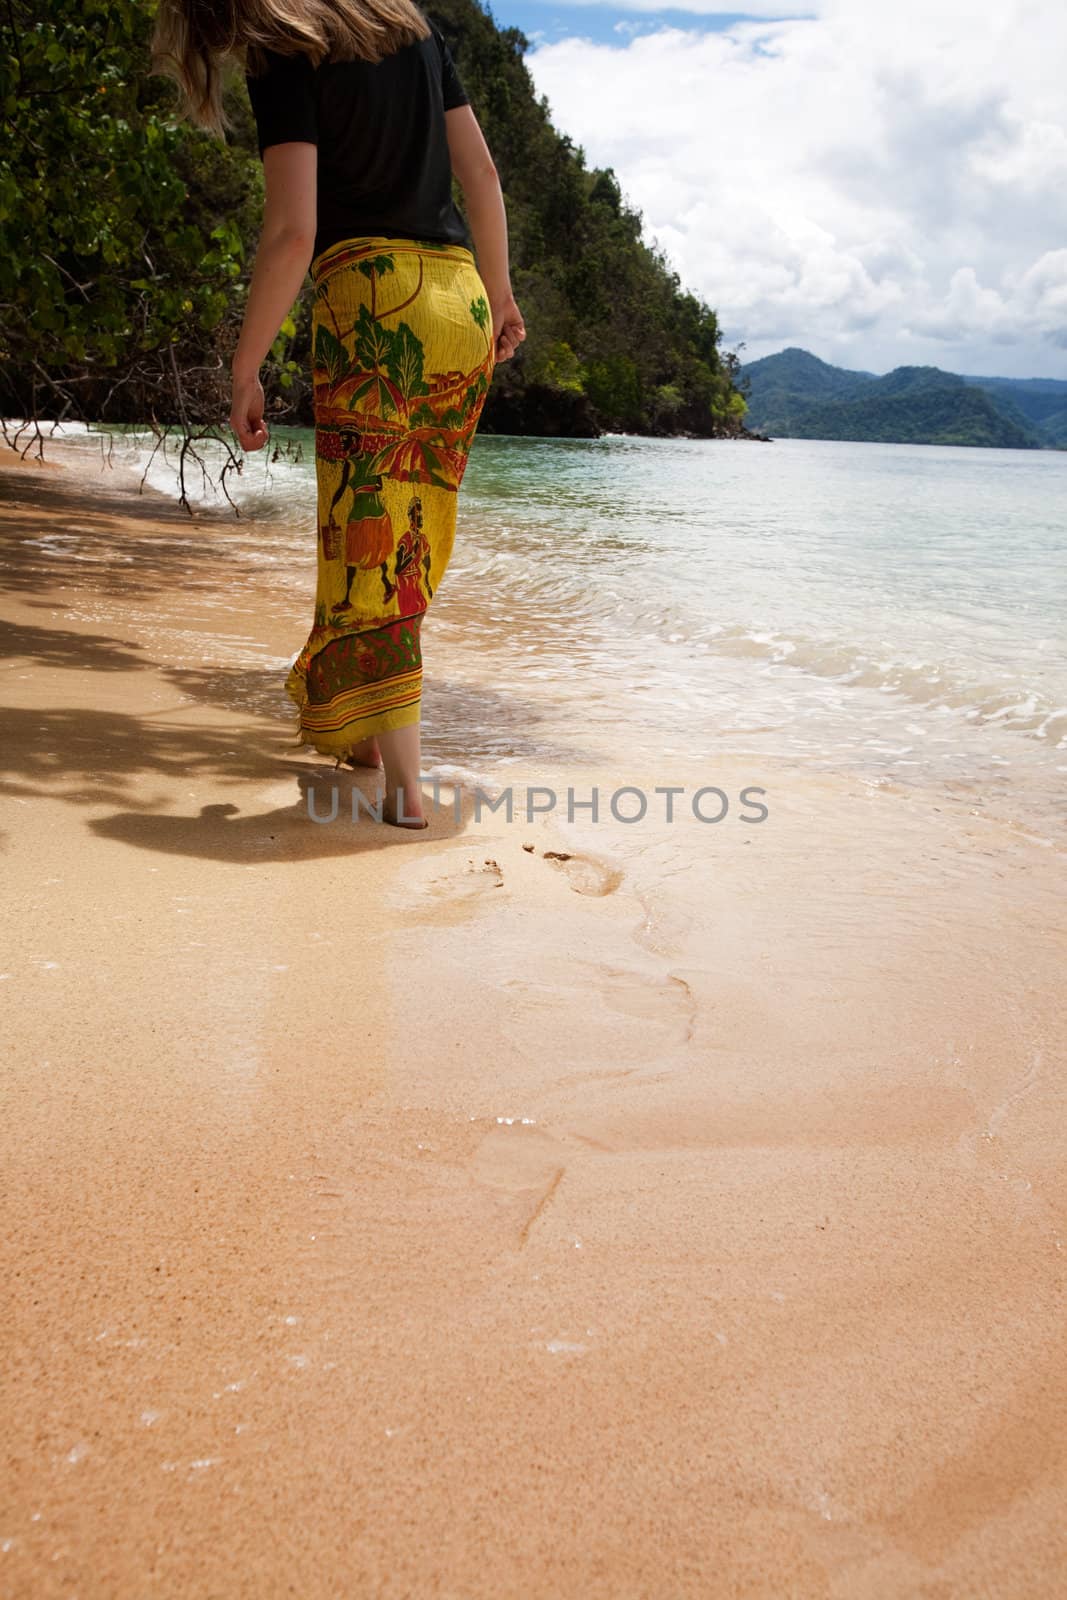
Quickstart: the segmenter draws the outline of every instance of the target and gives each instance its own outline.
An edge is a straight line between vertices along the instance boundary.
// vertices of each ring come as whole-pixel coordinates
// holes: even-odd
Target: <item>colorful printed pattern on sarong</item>
[[[381,727],[381,717],[418,706],[421,689],[420,612],[382,627],[349,634],[333,640],[311,658],[306,673],[307,700],[303,715],[303,727],[316,739],[329,740],[342,731],[355,742]]]
[[[471,252],[462,246],[378,237],[340,241],[312,263],[316,289],[312,318],[316,472],[318,496],[318,575],[314,626],[285,684],[300,713],[300,740],[325,753],[343,755],[372,734],[419,720],[422,670],[419,623],[448,565],[455,533],[457,495],[495,364],[488,300]]]

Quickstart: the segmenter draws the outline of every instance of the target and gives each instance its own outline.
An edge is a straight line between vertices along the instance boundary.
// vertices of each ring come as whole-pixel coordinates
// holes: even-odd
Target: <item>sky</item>
[[[904,364],[932,365],[968,375],[1067,378],[1067,6],[1060,0],[817,0],[791,11],[778,0],[751,0],[743,14],[707,0],[667,8],[639,0],[487,0],[498,26],[519,26],[531,44],[525,61],[558,129],[584,148],[587,166],[613,167],[627,202],[642,214],[645,238],[663,251],[684,285],[717,310],[726,348],[739,348],[746,362],[795,344],[836,365],[880,373]]]

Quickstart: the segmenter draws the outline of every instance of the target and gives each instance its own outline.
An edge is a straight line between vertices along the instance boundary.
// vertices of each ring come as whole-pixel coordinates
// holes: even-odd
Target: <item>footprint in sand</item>
[[[561,1142],[546,1130],[517,1125],[495,1127],[483,1138],[469,1159],[468,1169],[477,1183],[493,1191],[513,1209],[519,1248],[526,1244],[532,1229],[552,1201],[566,1171],[565,1149]]]
[[[479,902],[504,887],[504,876],[498,861],[492,857],[484,857],[468,850],[438,854],[423,863],[415,864],[402,874],[403,892],[405,898],[414,890],[434,899],[451,903],[457,912],[469,912]]]
[[[575,853],[551,850],[542,852],[542,858],[566,875],[571,889],[580,894],[600,897],[615,892],[622,880],[623,874],[621,870],[613,868],[591,856]]]
[[[453,902],[459,910],[506,886],[504,871],[496,857],[484,857],[468,850],[437,854],[429,860],[411,868],[404,876],[405,893],[413,888],[438,899]],[[548,849],[540,854],[552,869],[563,873],[572,891],[587,896],[602,897],[614,892],[622,882],[623,872],[590,855]],[[525,844],[521,847],[528,854],[537,854],[533,846]]]

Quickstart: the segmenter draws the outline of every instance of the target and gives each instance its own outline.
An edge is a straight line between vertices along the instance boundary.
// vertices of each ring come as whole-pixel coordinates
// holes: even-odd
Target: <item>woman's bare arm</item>
[[[259,449],[267,442],[268,433],[263,420],[263,395],[258,374],[284,320],[297,299],[311,262],[316,230],[317,147],[307,142],[289,142],[268,147],[263,154],[265,193],[263,222],[241,331],[232,361],[233,392],[230,423],[244,451]]]
[[[444,116],[453,171],[462,189],[479,271],[488,291],[493,323],[493,334],[497,360],[508,359],[525,336],[523,320],[513,296],[510,275],[506,213],[498,173],[472,107],[465,105],[448,110]]]

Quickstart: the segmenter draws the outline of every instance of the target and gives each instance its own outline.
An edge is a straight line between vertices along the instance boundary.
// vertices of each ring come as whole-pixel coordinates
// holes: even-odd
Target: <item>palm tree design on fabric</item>
[[[402,320],[395,329],[386,327],[382,319],[395,316],[418,298],[423,283],[423,264],[420,258],[416,288],[398,304],[379,309],[382,280],[395,270],[395,258],[385,252],[358,263],[358,271],[371,282],[370,305],[361,304],[354,324],[342,330],[329,297],[329,278],[318,289],[320,314],[313,353],[313,373],[318,423],[316,449],[324,459],[342,460],[342,478],[330,506],[329,523],[356,473],[364,484],[377,476],[430,484],[457,492],[464,473],[478,411],[490,382],[491,339],[486,335],[487,361],[469,372],[426,373],[424,366],[424,346],[408,323]],[[483,295],[469,305],[474,322],[485,334],[490,311]]]

